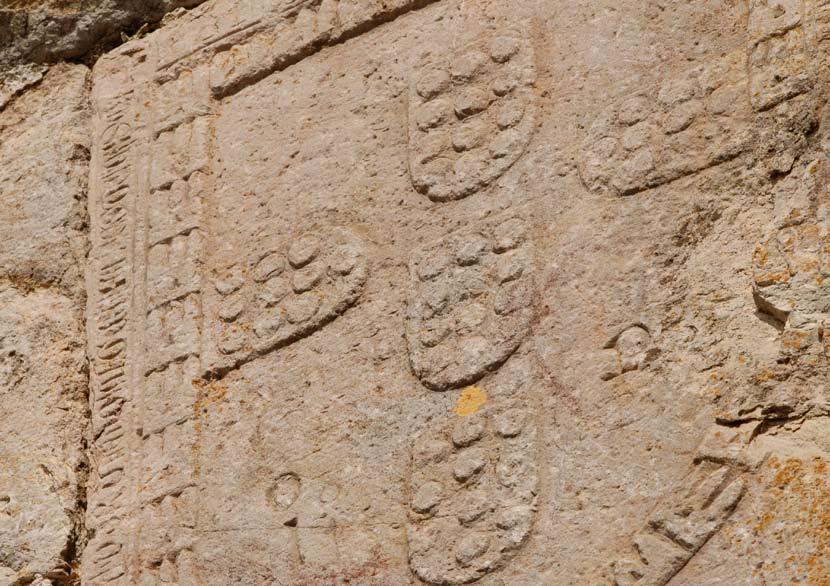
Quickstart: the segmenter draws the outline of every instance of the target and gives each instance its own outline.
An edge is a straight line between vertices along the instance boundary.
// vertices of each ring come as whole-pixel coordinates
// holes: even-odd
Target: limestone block
[[[206,585],[359,586],[694,586],[828,583],[826,508],[830,443],[828,137],[830,1],[671,2],[518,0],[270,0],[33,2],[13,0],[0,12],[0,323],[0,509],[0,583],[77,583],[106,586]]]
[[[30,76],[21,78],[0,115],[0,192],[4,201],[0,220],[0,321],[3,333],[0,337],[0,430],[4,439],[0,448],[0,564],[3,583],[47,583],[77,579],[77,557],[85,543],[84,510],[87,467],[87,366],[83,323],[86,208],[89,136],[87,102],[88,68],[78,65],[57,65],[47,71],[29,68]]]

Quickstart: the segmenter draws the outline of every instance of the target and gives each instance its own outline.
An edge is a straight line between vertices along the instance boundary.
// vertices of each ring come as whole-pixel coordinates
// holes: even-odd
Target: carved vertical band
[[[85,574],[90,584],[126,584],[129,537],[126,525],[132,498],[130,453],[132,394],[128,358],[132,285],[132,234],[131,217],[134,207],[132,152],[134,148],[132,121],[134,92],[128,92],[96,101],[94,129],[96,141],[93,163],[94,175],[90,187],[90,203],[93,243],[89,325],[90,353],[92,358],[91,381],[92,449],[87,525],[93,537],[87,550]]]

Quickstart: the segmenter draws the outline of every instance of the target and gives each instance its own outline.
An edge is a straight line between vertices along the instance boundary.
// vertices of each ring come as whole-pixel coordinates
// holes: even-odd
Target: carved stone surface
[[[209,324],[207,348],[209,368],[227,369],[305,337],[336,318],[356,302],[368,272],[365,250],[359,237],[346,229],[331,228],[300,233],[280,246],[265,247],[257,251],[247,263],[236,262],[217,270],[213,282],[214,293],[206,300]]]
[[[0,432],[0,585],[191,586],[235,584],[297,586],[627,586],[818,585],[830,583],[827,462],[830,457],[828,315],[830,10],[829,0],[758,0],[690,2],[515,0],[233,0],[128,2],[11,0],[0,8]],[[95,67],[56,62],[69,56]]]
[[[444,390],[474,382],[506,361],[529,334],[533,311],[533,259],[527,221],[520,215],[508,215],[453,234],[433,246],[417,251],[410,263],[412,285],[407,314],[406,330],[413,370],[425,385],[435,390]]]
[[[629,195],[660,185],[734,158],[750,147],[748,90],[743,54],[737,52],[727,57],[703,64],[672,79],[665,79],[649,90],[625,97],[598,117],[589,130],[581,172],[586,185],[593,190],[602,187],[614,193]]]
[[[747,465],[744,447],[752,438],[757,422],[737,431],[733,428],[716,428],[710,431],[698,454],[692,471],[666,500],[659,503],[649,516],[646,526],[632,537],[633,555],[612,562],[611,576],[614,586],[642,585],[663,586],[669,583],[707,541],[728,521],[744,494],[745,484],[742,474]]]
[[[757,246],[753,258],[754,296],[759,310],[785,323],[787,339],[784,343],[785,349],[800,350],[811,342],[818,343],[822,337],[820,333],[828,306],[825,280],[830,273],[827,266],[830,247],[827,224],[827,197],[824,191],[824,179],[827,174],[826,161],[812,161],[805,171],[805,181],[788,207],[780,211],[782,216],[764,242]]]
[[[436,201],[456,200],[475,192],[503,174],[521,155],[526,148],[536,124],[536,111],[533,90],[536,74],[533,49],[521,31],[496,31],[485,33],[476,43],[453,50],[448,54],[426,55],[414,70],[409,92],[409,112],[410,170],[414,187]]]
[[[530,537],[538,504],[539,482],[539,421],[537,417],[539,374],[529,354],[512,358],[514,363],[476,386],[469,386],[461,392],[449,421],[433,424],[414,440],[412,449],[408,537],[410,566],[417,577],[429,584],[467,584],[502,568],[515,556]]]

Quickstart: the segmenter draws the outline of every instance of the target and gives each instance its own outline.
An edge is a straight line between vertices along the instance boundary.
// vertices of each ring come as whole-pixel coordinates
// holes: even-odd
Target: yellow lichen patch
[[[469,386],[463,390],[454,408],[455,414],[462,417],[466,417],[475,414],[487,401],[487,395],[485,391],[479,387],[475,386]]]
[[[713,399],[718,399],[723,396],[723,391],[721,387],[708,387],[705,391],[706,395]]]
[[[803,272],[814,272],[818,270],[818,261],[813,259],[809,259],[801,261],[798,265],[799,270]]]
[[[768,249],[764,246],[759,243],[756,247],[754,254],[754,258],[755,264],[761,267],[765,267],[769,259],[769,254]]]
[[[777,379],[776,373],[772,370],[768,368],[762,368],[752,376],[753,383],[758,384]]]

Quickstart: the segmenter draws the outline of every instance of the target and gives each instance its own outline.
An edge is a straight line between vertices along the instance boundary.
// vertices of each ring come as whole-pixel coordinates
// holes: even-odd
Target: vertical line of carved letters
[[[90,583],[114,582],[125,574],[126,536],[119,523],[128,511],[130,495],[127,440],[130,429],[125,417],[131,397],[127,366],[127,344],[130,298],[130,273],[132,269],[129,226],[132,201],[130,192],[132,175],[131,152],[134,141],[130,118],[133,95],[131,91],[110,99],[99,111],[98,123],[102,129],[98,137],[101,159],[99,197],[96,203],[98,248],[94,260],[96,268],[94,322],[93,372],[91,400],[93,447],[87,525],[95,534],[86,553],[91,565]]]

